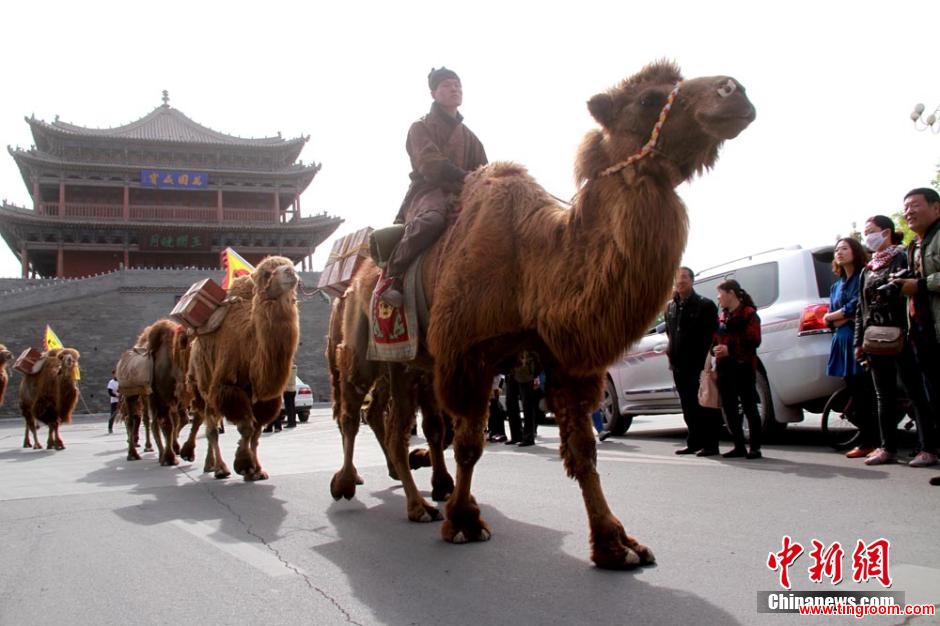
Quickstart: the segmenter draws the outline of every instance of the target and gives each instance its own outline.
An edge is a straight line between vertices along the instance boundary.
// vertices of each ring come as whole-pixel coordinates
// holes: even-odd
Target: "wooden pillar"
[[[56,278],[64,278],[64,251],[63,246],[59,242],[57,250],[57,255]]]
[[[61,220],[65,215],[65,201],[66,196],[65,189],[65,182],[61,181],[59,185],[59,205],[58,216]]]
[[[28,270],[29,264],[28,249],[24,243],[20,251],[21,265],[21,278],[26,279],[28,278]]]
[[[224,219],[223,202],[222,188],[217,189],[217,219],[218,223],[223,223]]]
[[[298,189],[295,196],[295,211],[296,219],[300,219],[301,206],[300,199],[300,190]]]
[[[33,210],[40,214],[39,209],[42,203],[41,200],[41,194],[40,187],[38,179],[33,181]]]
[[[274,215],[276,223],[280,221],[280,211],[279,192],[275,190],[274,195]]]
[[[123,189],[123,204],[122,215],[125,222],[129,221],[129,186],[125,185]]]
[[[124,269],[128,269],[129,267],[129,250],[127,245],[126,242],[124,246],[123,257],[123,261]]]

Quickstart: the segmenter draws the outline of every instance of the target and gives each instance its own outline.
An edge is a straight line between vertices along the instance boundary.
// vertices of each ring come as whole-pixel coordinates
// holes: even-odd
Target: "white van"
[[[833,245],[810,248],[797,246],[760,253],[700,271],[696,276],[694,288],[697,293],[715,301],[717,285],[727,279],[736,279],[754,300],[762,323],[762,343],[758,350],[759,356],[757,386],[765,431],[771,433],[791,422],[803,421],[803,409],[820,413],[827,398],[842,385],[841,379],[827,376],[826,371],[831,342],[831,331],[821,319],[828,311],[830,288],[837,277],[832,271]],[[666,352],[668,341],[663,323],[661,323],[630,348],[609,370],[603,406],[609,430],[621,434],[629,428],[635,415],[682,413]]]

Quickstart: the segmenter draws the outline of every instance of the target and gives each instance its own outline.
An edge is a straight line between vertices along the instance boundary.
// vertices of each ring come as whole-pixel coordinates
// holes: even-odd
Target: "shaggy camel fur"
[[[137,450],[138,431],[141,421],[151,420],[154,426],[154,438],[157,444],[159,461],[162,466],[174,466],[180,462],[176,455],[180,449],[178,441],[179,432],[188,421],[186,409],[189,398],[185,388],[186,365],[189,349],[189,336],[179,324],[169,319],[161,319],[144,329],[134,345],[147,348],[153,364],[151,391],[146,397],[146,410],[142,396],[128,393],[124,398],[128,417],[126,421],[128,437],[128,460],[140,460]]]
[[[446,446],[447,423],[433,396],[429,373],[397,363],[380,363],[367,360],[369,324],[368,311],[371,294],[380,275],[379,269],[367,259],[346,294],[334,301],[331,314],[327,350],[333,395],[333,413],[342,435],[344,458],[342,467],[332,478],[330,488],[332,497],[351,499],[362,480],[353,463],[354,446],[360,423],[360,411],[364,397],[371,390],[372,400],[365,416],[385,453],[390,477],[402,481],[406,495],[408,518],[414,521],[432,521],[442,519],[439,509],[424,501],[409,470],[428,465],[432,467],[432,500],[445,501],[455,485],[445,465],[443,451]],[[414,420],[416,402],[422,410],[422,428],[428,443],[427,450],[415,450],[409,456],[408,443]],[[403,391],[396,396],[399,404],[396,411],[387,411],[390,384],[399,385]],[[394,416],[407,416],[407,423],[389,422]]]
[[[23,447],[42,448],[37,435],[37,421],[46,424],[48,428],[47,448],[61,450],[66,449],[59,432],[60,424],[71,423],[72,413],[77,402],[79,392],[74,373],[80,357],[78,350],[67,348],[50,350],[44,354],[46,360],[41,370],[36,374],[24,375],[19,389],[20,407],[26,423],[26,433]],[[35,442],[30,443],[30,431]]]
[[[3,406],[5,392],[9,379],[9,374],[8,363],[12,360],[13,356],[11,352],[7,350],[3,344],[0,344],[0,406]]]
[[[197,337],[193,343],[190,362],[191,374],[196,383],[194,405],[203,415],[210,452],[216,460],[215,474],[218,479],[231,474],[222,459],[218,443],[218,427],[221,415],[237,426],[240,436],[233,469],[247,481],[268,479],[258,457],[257,449],[262,429],[277,418],[299,338],[299,324],[296,294],[298,279],[290,259],[274,256],[265,258],[250,275],[237,278],[228,294],[236,296],[219,329]]]
[[[724,76],[684,80],[674,63],[657,62],[588,101],[588,109],[602,128],[589,132],[579,149],[575,174],[581,186],[570,210],[562,207],[518,165],[494,162],[467,177],[455,223],[423,261],[423,282],[433,304],[427,338],[437,399],[455,421],[454,449],[457,466],[455,489],[446,506],[442,537],[452,543],[489,540],[491,533],[470,490],[474,467],[481,456],[492,380],[500,366],[522,350],[537,350],[547,375],[547,401],[559,427],[561,455],[568,475],[579,482],[589,521],[592,561],[601,568],[622,569],[655,562],[651,550],[628,535],[607,504],[596,467],[596,449],[590,414],[600,403],[606,369],[648,326],[664,303],[687,240],[687,213],[674,187],[713,165],[724,140],[734,138],[755,119],[755,111],[737,80]],[[392,385],[393,409],[399,389]]]

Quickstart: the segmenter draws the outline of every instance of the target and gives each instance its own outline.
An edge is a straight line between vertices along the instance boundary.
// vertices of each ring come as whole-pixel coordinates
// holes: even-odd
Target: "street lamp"
[[[925,130],[930,129],[935,133],[940,133],[940,123],[938,123],[938,115],[940,115],[940,105],[930,114],[926,118],[922,117],[925,110],[925,104],[919,103],[915,105],[910,117],[917,130]]]

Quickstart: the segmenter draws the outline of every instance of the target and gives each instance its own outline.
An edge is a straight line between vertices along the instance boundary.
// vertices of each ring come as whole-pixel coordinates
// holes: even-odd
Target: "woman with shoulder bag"
[[[756,351],[761,342],[761,324],[753,300],[735,279],[724,281],[717,286],[717,300],[721,313],[711,352],[715,356],[718,388],[725,420],[734,442],[734,449],[721,455],[726,458],[745,457],[749,459],[761,458],[761,417],[757,406],[756,373],[757,360]],[[746,450],[742,423],[738,412],[739,402],[747,419],[750,433],[750,449]]]
[[[881,440],[881,446],[864,461],[868,466],[897,462],[898,380],[903,384],[912,403],[915,420],[918,424],[930,411],[925,388],[919,374],[911,347],[906,338],[908,326],[906,309],[907,303],[898,286],[892,282],[897,275],[908,269],[907,256],[899,246],[902,237],[889,217],[877,215],[866,221],[864,232],[865,245],[874,253],[860,276],[860,308],[856,316],[854,342],[856,360],[868,362],[874,383]]]
[[[846,237],[838,240],[834,248],[832,267],[839,278],[831,287],[829,312],[822,318],[833,331],[827,374],[834,377],[842,377],[852,400],[856,424],[859,430],[858,445],[846,453],[847,458],[859,458],[866,457],[875,451],[880,443],[880,437],[874,399],[872,376],[855,358],[854,323],[859,304],[859,276],[869,257],[862,245],[853,237]]]

